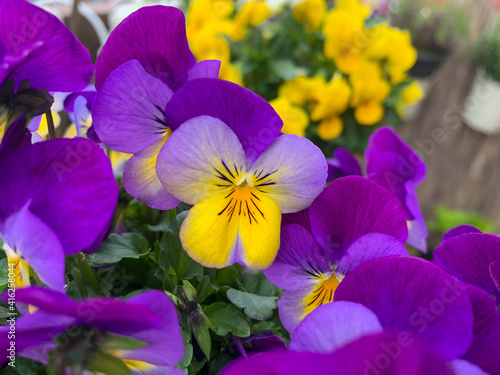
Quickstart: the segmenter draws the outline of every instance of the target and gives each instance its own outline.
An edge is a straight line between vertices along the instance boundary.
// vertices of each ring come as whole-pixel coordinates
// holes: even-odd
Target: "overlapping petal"
[[[405,330],[414,334],[426,342],[445,358],[450,360],[466,353],[472,341],[473,314],[470,300],[462,285],[439,267],[421,259],[410,257],[393,256],[380,258],[363,263],[348,274],[337,289],[335,301],[350,301],[360,303],[374,312],[385,329]]]
[[[177,92],[167,106],[165,114],[170,128],[174,130],[187,121],[197,116],[209,116],[217,118],[230,127],[237,136],[250,162],[254,161],[280,134],[283,122],[273,108],[262,98],[253,92],[231,82],[210,78],[187,81]]]
[[[350,176],[335,180],[319,195],[310,207],[310,214],[312,231],[319,244],[330,256],[333,262],[337,262],[342,257],[345,250],[359,237],[368,233],[380,233],[390,235],[403,244],[406,240],[408,231],[404,212],[397,198],[388,191],[377,184],[364,178],[355,176]]]
[[[158,79],[148,74],[137,60],[132,60],[122,65],[110,74],[107,80],[98,93],[92,108],[93,126],[100,140],[108,146],[118,151],[128,153],[137,153],[165,136],[168,129],[164,114],[165,107],[173,95],[172,90],[164,83]]]
[[[329,181],[333,180],[337,177],[341,176],[342,177],[354,175],[362,176],[361,168],[358,162],[354,156],[347,150],[339,147],[334,150],[334,159],[327,159],[328,167],[328,176],[327,180]]]
[[[140,9],[129,16],[114,29],[100,53],[96,63],[96,87],[99,91],[110,74],[121,65],[131,60],[138,60],[147,73],[161,80],[173,91],[177,90],[188,78],[188,70],[195,65],[196,61],[189,48],[186,36],[185,18],[183,12],[173,7],[157,6],[149,6]]]
[[[382,327],[379,322],[377,316],[367,308],[360,304],[344,301],[330,303],[320,306],[304,318],[300,325],[294,331],[290,344],[290,350],[303,352],[324,353],[330,353],[339,348],[361,337],[372,334],[382,332]]]
[[[490,264],[495,261],[500,259],[500,237],[491,234],[473,233],[466,233],[448,239],[444,242],[433,252],[437,263],[447,270],[460,280],[482,288],[492,295],[500,299],[500,291],[496,286],[490,274]]]

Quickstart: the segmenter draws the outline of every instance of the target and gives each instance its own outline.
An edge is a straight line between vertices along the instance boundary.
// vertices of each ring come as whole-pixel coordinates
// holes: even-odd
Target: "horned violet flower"
[[[172,209],[180,202],[162,186],[155,172],[156,157],[172,131],[170,120],[165,114],[165,108],[176,90],[189,80],[201,77],[217,77],[220,63],[216,61],[204,61],[197,63],[188,46],[184,15],[178,8],[160,6],[144,7],[130,15],[114,29],[99,55],[96,65],[96,88],[98,92],[92,108],[93,127],[99,139],[107,146],[117,151],[133,155],[127,163],[123,175],[125,191],[155,209]]]
[[[282,228],[281,246],[275,261],[264,273],[272,283],[284,290],[278,302],[280,318],[284,327],[292,333],[303,318],[320,305],[333,301],[337,288],[347,274],[367,260],[388,255],[408,255],[403,244],[406,238],[406,225],[403,212],[397,200],[391,193],[363,177],[346,177],[335,180],[318,196],[309,209],[312,234],[302,226],[295,224],[290,224]]]
[[[213,267],[222,267],[239,262],[252,269],[265,269],[272,263],[278,251],[281,213],[296,212],[306,208],[323,189],[326,178],[327,166],[322,152],[307,139],[293,135],[274,136],[272,131],[279,122],[279,118],[268,103],[246,89],[230,83],[212,79],[200,79],[187,84],[178,91],[166,109],[176,113],[177,122],[183,123],[173,133],[158,156],[157,171],[163,184],[177,199],[194,206],[183,223],[180,235],[183,246],[192,258],[206,266]],[[191,99],[200,93],[206,93],[195,101]],[[215,94],[211,96],[210,87]],[[255,134],[263,136],[256,139]]]
[[[9,261],[15,265],[18,286],[29,285],[29,265],[37,273],[41,281],[53,289],[64,290],[64,256],[76,254],[81,251],[93,251],[102,240],[107,230],[115,208],[118,196],[118,186],[113,176],[110,163],[103,150],[91,141],[83,139],[57,139],[22,147],[12,150],[0,159],[0,173],[6,183],[0,184],[0,235],[3,239],[3,248],[7,254]],[[5,143],[12,138],[6,136]],[[14,129],[14,124],[9,130]]]
[[[104,373],[99,367],[105,361],[111,361],[115,370],[136,375],[153,374],[181,374],[185,373],[173,366],[182,359],[184,348],[177,312],[174,303],[161,291],[145,291],[127,300],[100,297],[74,301],[62,293],[37,287],[31,287],[16,291],[16,299],[21,302],[35,306],[38,310],[30,315],[20,318],[16,323],[16,350],[18,355],[47,364],[51,356],[57,356],[64,367],[81,366],[90,371],[85,373]],[[8,325],[0,328],[0,347],[8,348]],[[4,355],[0,363],[5,363],[7,359]],[[70,361],[64,355],[71,356]],[[72,350],[77,352],[71,355]]]

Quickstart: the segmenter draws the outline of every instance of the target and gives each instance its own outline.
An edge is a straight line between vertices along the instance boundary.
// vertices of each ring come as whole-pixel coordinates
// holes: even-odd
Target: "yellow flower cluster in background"
[[[384,104],[396,85],[409,81],[407,72],[416,63],[417,53],[411,42],[410,33],[382,23],[366,28],[366,22],[372,10],[357,0],[337,0],[333,9],[327,12],[324,0],[305,0],[294,7],[293,14],[297,22],[305,24],[307,32],[313,32],[321,28],[325,38],[324,53],[338,71],[328,82],[322,77],[300,77],[284,83],[279,89],[278,98],[270,102],[285,122],[284,132],[304,135],[308,123],[305,119],[307,108],[309,113],[307,119],[319,123],[318,134],[322,140],[330,140],[342,134],[344,123],[341,115],[350,108],[354,111],[354,118],[358,124],[368,126],[377,124],[383,119],[385,112]],[[406,106],[419,100],[422,95],[421,89],[415,81],[401,91],[401,97],[395,109],[400,116]]]
[[[235,66],[230,63],[231,55],[228,39],[240,42],[245,36],[249,26],[258,26],[271,16],[271,11],[269,7],[264,1],[256,0],[247,1],[240,9],[235,11],[234,0],[195,0],[190,3],[187,14],[187,31],[190,47],[197,60],[216,59],[221,60],[220,78],[242,85],[243,83],[241,74]]]

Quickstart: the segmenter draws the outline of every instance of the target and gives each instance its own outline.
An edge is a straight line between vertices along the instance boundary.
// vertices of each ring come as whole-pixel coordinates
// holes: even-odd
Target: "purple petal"
[[[24,116],[14,121],[9,127],[5,133],[1,141],[0,148],[0,160],[8,154],[19,147],[31,145],[31,133],[26,127],[26,120]]]
[[[7,351],[11,346],[10,342],[14,340],[15,355],[24,354],[28,351],[30,352],[29,356],[34,357],[38,353],[34,353],[34,349],[41,349],[40,344],[48,343],[59,334],[63,332],[70,326],[74,324],[74,319],[69,317],[39,311],[32,314],[24,316],[15,320],[15,338],[8,338],[10,323],[0,328],[0,348],[2,348],[4,353],[8,353]],[[9,360],[5,354],[0,357],[0,366],[6,363]]]
[[[163,6],[144,7],[133,13],[124,20],[113,30],[99,55],[96,65],[96,87],[99,91],[110,74],[121,65],[131,60],[137,59],[148,73],[166,83],[173,91],[177,90],[188,77],[188,70],[195,65],[196,61],[189,48],[186,36],[185,18],[183,12],[176,8]]]
[[[136,199],[155,209],[166,210],[174,208],[180,203],[175,197],[164,188],[156,173],[156,163],[157,157],[167,138],[164,137],[133,156],[127,162],[123,174],[123,182],[125,190]]]
[[[452,361],[451,365],[453,369],[454,373],[454,375],[489,375],[489,374],[481,370],[480,368],[473,364],[467,361],[459,359]]]
[[[297,224],[305,228],[310,232],[311,232],[311,226],[309,214],[309,208],[293,213],[282,214],[282,226],[284,226],[290,224]]]
[[[227,187],[233,183],[220,179],[221,171],[225,172],[226,168],[230,168],[230,173],[238,176],[246,170],[246,161],[244,152],[234,132],[225,124],[215,118],[207,116],[201,116],[190,120],[185,123],[172,134],[158,156],[156,168],[160,180],[166,188],[170,192],[178,199],[183,202],[194,205],[202,200],[220,192]]]
[[[27,288],[23,288],[16,290],[16,301],[26,304],[32,305],[47,313],[71,316],[73,313],[76,305],[74,301],[63,293],[51,289],[47,289],[37,286],[32,286]],[[6,300],[8,295],[4,294],[1,299]]]
[[[81,90],[87,86],[93,73],[93,68],[89,53],[65,25],[53,15],[40,8],[22,0],[2,0],[0,7],[0,39],[3,45],[7,56],[12,56],[18,61],[5,69],[8,73],[7,78],[14,78],[17,86],[25,79],[29,80],[32,88],[45,89],[50,92],[67,92]],[[4,64],[8,61],[4,58]]]
[[[472,343],[469,349],[462,358],[478,366],[490,374],[500,374],[500,362],[498,359],[498,353],[500,353],[500,312],[498,309],[498,301],[479,288],[472,286],[467,286],[466,291],[471,301],[474,315],[474,334]]]
[[[209,78],[187,81],[176,93],[166,108],[166,118],[171,129],[175,130],[183,123],[195,117],[206,115],[217,118],[229,126],[238,137],[250,161],[254,161],[280,134],[283,122],[272,107],[262,98],[249,90],[231,82]]]
[[[330,181],[334,179],[339,175],[342,177],[354,175],[362,176],[361,168],[357,160],[348,150],[341,148],[336,148],[334,151],[334,159],[327,159],[328,167],[328,176],[327,181]]]
[[[389,235],[404,243],[407,237],[407,226],[404,212],[398,200],[390,192],[365,178],[353,176],[336,179],[326,188],[311,205],[310,212],[312,231],[321,247],[328,252],[333,262],[337,262],[342,257],[345,250],[358,238],[367,233],[381,233]]]
[[[388,235],[379,233],[369,233],[360,237],[348,247],[338,264],[337,271],[339,274],[345,275],[361,264],[369,260],[391,255],[408,255],[408,252],[403,244],[394,238]]]
[[[322,305],[306,316],[299,326],[295,330],[290,343],[290,350],[303,352],[326,353],[330,353],[339,348],[363,336],[376,333],[382,332],[382,327],[374,313],[362,305],[356,303],[344,301],[340,301]]]
[[[472,340],[472,330],[473,320],[471,304],[463,286],[439,267],[429,262],[418,258],[398,256],[390,256],[372,260],[364,263],[349,273],[340,284],[335,294],[335,301],[345,300],[360,303],[372,310],[378,317],[384,328],[403,330],[413,333],[433,347],[439,353],[448,359],[454,359],[466,352]]]
[[[426,224],[418,202],[416,187],[409,182],[406,185],[406,207],[408,207],[413,219],[408,221],[408,236],[407,243],[426,254],[427,252],[427,242],[428,232]]]
[[[77,302],[72,314],[77,321],[78,325],[96,328],[105,332],[111,332],[126,335],[131,335],[144,330],[156,329],[161,326],[162,320],[158,315],[153,312],[151,308],[142,304],[113,298],[100,298],[86,299]]]
[[[441,243],[451,238],[467,233],[482,233],[480,230],[473,226],[469,225],[461,225],[459,226],[451,229],[444,233],[442,238]]]
[[[221,64],[220,60],[206,60],[196,63],[188,72],[188,79],[191,80],[199,78],[218,78]]]
[[[64,100],[63,105],[65,110],[69,112],[74,112],[75,108],[74,109],[76,99],[80,97],[85,98],[87,105],[87,109],[91,109],[97,93],[93,85],[89,85],[84,91],[75,92],[68,95]]]
[[[148,306],[154,314],[162,319],[161,325],[155,329],[143,331],[132,335],[132,337],[147,343],[146,347],[131,351],[125,352],[121,357],[127,359],[144,361],[151,364],[161,366],[174,365],[181,360],[184,354],[184,345],[181,333],[177,310],[172,302],[166,294],[160,291],[147,291],[134,297],[129,300],[130,303],[138,304]]]
[[[297,212],[310,206],[313,201],[323,190],[327,175],[327,167],[325,159],[320,149],[307,139],[296,135],[285,134],[279,137],[262,153],[249,170],[250,175],[258,176],[270,174],[268,178],[262,177],[254,179],[254,185],[272,199],[279,207],[282,213]]]
[[[63,248],[55,232],[28,209],[29,202],[28,201],[19,211],[7,218],[3,227],[0,232],[6,244],[19,256],[30,265],[44,284],[53,289],[64,291],[65,279],[65,256]]]
[[[114,213],[118,195],[118,187],[114,178],[110,162],[101,148],[90,140],[76,139],[58,139],[39,143],[16,150],[0,161],[0,173],[8,184],[0,184],[0,196],[9,198],[0,202],[0,222],[20,209],[31,199],[30,211],[56,232],[67,256],[83,250],[88,250],[102,239]]]
[[[310,276],[319,273],[331,273],[332,271],[327,259],[327,256],[317,243],[313,236],[304,228],[296,224],[291,224],[282,227],[280,247],[278,254],[272,266],[263,271],[265,275],[272,283],[280,288],[288,290],[300,289],[306,286],[314,285],[317,282]]]
[[[164,110],[167,104],[172,97],[173,93],[167,85],[147,73],[136,59],[122,65],[112,72],[96,96],[92,110],[94,128],[100,140],[106,145],[118,151],[128,153],[137,153],[165,136],[168,126],[165,120]]]
[[[489,266],[494,261],[500,259],[500,237],[489,234],[467,233],[449,239],[441,244],[433,253],[438,264],[451,273],[460,280],[465,282],[482,288],[492,295],[500,299],[500,293],[497,288],[490,275]]]
[[[500,258],[499,260],[493,261],[490,265],[489,267],[490,275],[498,291],[500,292]]]
[[[316,286],[315,285],[311,285],[299,289],[287,290],[283,291],[277,303],[279,316],[281,322],[284,328],[291,334],[292,334],[306,315],[306,302],[305,304],[306,297],[310,295],[314,290]]]
[[[330,374],[332,371],[332,362],[330,356],[321,354],[309,353],[279,352],[267,352],[246,358],[241,358],[230,363],[219,375],[254,375],[258,374],[281,375]]]

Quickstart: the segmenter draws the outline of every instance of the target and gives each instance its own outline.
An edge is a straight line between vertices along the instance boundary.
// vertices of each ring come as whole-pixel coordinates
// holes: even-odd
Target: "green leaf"
[[[220,302],[216,302],[204,308],[204,313],[210,321],[216,334],[220,336],[226,336],[230,331],[234,335],[240,337],[248,337],[250,334],[250,327],[244,314],[233,305]]]
[[[106,241],[103,242],[99,247],[91,256],[91,260],[94,265],[103,265],[116,263],[125,258],[130,258],[137,259],[148,253],[149,248],[147,239],[137,233],[124,233],[123,235],[111,234]]]
[[[192,260],[182,247],[179,237],[179,233],[181,225],[187,214],[187,212],[183,212],[175,217],[168,225],[168,229],[163,236],[160,243],[159,265],[166,273],[171,266],[176,272],[179,280],[188,280],[199,274],[203,274],[203,266]]]
[[[227,297],[233,304],[239,308],[244,309],[244,313],[248,316],[256,320],[264,320],[269,319],[272,315],[274,310],[277,306],[277,297],[266,297],[244,292],[234,289],[229,289],[227,292]]]
[[[204,275],[199,282],[197,290],[197,298],[199,303],[203,303],[207,297],[211,295],[213,293],[214,289],[212,288],[210,276]]]
[[[252,326],[252,332],[256,333],[258,332],[262,332],[271,331],[274,329],[278,328],[275,322],[274,322],[270,320],[265,320],[267,321],[261,321],[257,323]]]
[[[186,280],[183,280],[183,290],[186,295],[187,299],[190,301],[196,301],[197,297],[197,292],[196,290],[190,282]]]
[[[90,371],[104,374],[123,375],[133,375],[132,372],[122,360],[109,354],[99,350],[94,352],[91,361],[87,364],[86,369]]]
[[[101,333],[99,336],[99,344],[98,346],[106,351],[119,350],[130,350],[139,349],[145,347],[148,343],[126,336],[108,333]]]
[[[193,356],[193,346],[189,343],[187,344],[185,344],[185,351],[184,355],[182,359],[176,366],[181,369],[184,369],[188,367],[186,366],[189,366],[192,360]]]

